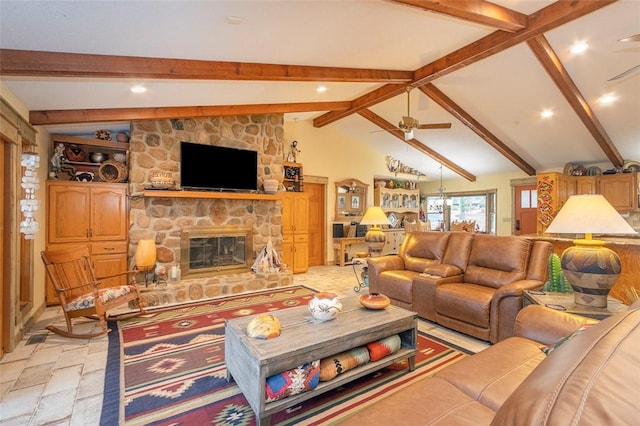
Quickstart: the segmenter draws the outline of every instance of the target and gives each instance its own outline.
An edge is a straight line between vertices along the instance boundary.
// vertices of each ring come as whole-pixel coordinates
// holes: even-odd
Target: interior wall
[[[36,198],[42,202],[36,216],[39,226],[39,230],[33,243],[34,247],[33,254],[33,302],[29,311],[21,312],[17,308],[14,313],[13,341],[15,343],[20,339],[24,332],[25,325],[32,323],[45,307],[45,271],[39,254],[45,248],[46,200],[46,188],[49,134],[43,128],[37,128],[36,141],[37,146],[35,150],[40,156],[40,167],[38,171],[40,182],[40,187],[36,192]],[[19,113],[27,121],[30,113],[23,103],[12,93],[4,83],[0,81],[0,92],[7,103]],[[19,269],[17,264],[9,266],[17,272],[11,274],[11,284],[12,290],[11,302],[15,307],[19,283],[17,273]],[[19,246],[19,233],[18,229],[19,223],[11,223],[15,241],[12,241],[11,246],[17,250]],[[21,169],[19,156],[13,160],[16,162],[14,169],[19,173]],[[18,222],[23,218],[16,202],[15,208]],[[21,176],[16,176],[16,182],[20,182]],[[21,262],[18,258],[14,256],[15,262]]]

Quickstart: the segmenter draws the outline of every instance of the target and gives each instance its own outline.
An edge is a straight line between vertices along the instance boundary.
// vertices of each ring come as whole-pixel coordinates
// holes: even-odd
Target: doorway
[[[305,176],[304,187],[304,192],[309,194],[309,233],[308,266],[320,266],[325,265],[326,259],[326,216],[325,212],[326,208],[326,188],[328,180],[324,178]]]
[[[537,187],[534,183],[533,185],[516,185],[514,188],[514,219],[513,234],[518,236],[536,234],[537,201]]]

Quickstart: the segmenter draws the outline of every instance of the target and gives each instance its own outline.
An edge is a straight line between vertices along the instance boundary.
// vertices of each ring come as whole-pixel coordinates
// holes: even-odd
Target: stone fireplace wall
[[[150,185],[151,174],[155,171],[170,172],[179,185],[179,167],[180,141],[184,141],[254,150],[258,152],[258,186],[261,187],[264,179],[272,178],[282,182],[283,143],[284,137],[283,116],[279,114],[268,115],[246,115],[215,117],[135,121],[131,125],[129,162],[130,210],[129,249],[130,262],[133,267],[135,250],[140,239],[154,239],[157,244],[157,261],[168,268],[173,264],[180,263],[180,241],[182,228],[236,225],[251,226],[253,230],[253,247],[255,253],[264,248],[270,238],[277,251],[282,249],[282,201],[264,200],[246,200],[152,197],[143,197],[143,190]]]

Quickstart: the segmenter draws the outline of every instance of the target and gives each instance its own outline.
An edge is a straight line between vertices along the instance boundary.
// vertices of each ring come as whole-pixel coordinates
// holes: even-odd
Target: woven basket
[[[105,182],[118,183],[127,181],[128,175],[127,168],[125,164],[112,160],[108,160],[103,162],[98,170],[98,174],[101,180]]]

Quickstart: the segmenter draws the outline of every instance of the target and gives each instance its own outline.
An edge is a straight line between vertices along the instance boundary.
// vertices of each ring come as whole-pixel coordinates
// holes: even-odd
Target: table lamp
[[[380,255],[385,244],[386,237],[380,226],[381,225],[390,225],[390,221],[380,206],[373,206],[368,208],[359,225],[371,225],[365,235],[365,243],[367,244],[370,256],[375,257]]]
[[[585,234],[585,239],[577,239],[573,241],[575,245],[566,249],[561,256],[561,267],[569,283],[573,287],[576,304],[593,307],[607,307],[607,295],[615,283],[621,271],[621,262],[619,256],[613,251],[603,246],[605,242],[601,240],[594,240],[591,234],[638,234],[603,196],[598,194],[570,196],[545,232],[554,233]]]
[[[137,249],[136,250],[135,261],[137,269],[141,270],[145,272],[145,287],[148,286],[148,275],[150,270],[153,270],[155,275],[156,253],[156,247],[154,239],[141,239],[138,243]]]

